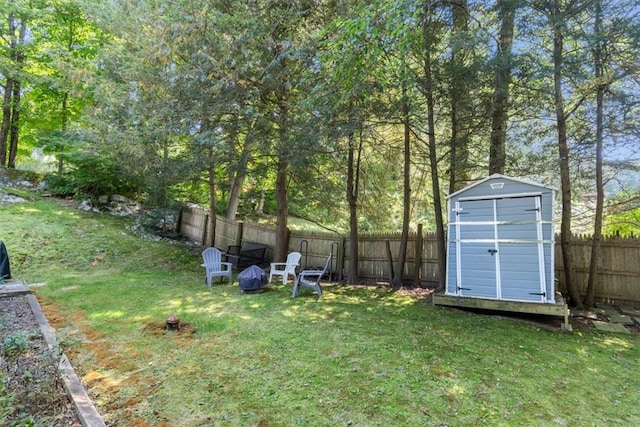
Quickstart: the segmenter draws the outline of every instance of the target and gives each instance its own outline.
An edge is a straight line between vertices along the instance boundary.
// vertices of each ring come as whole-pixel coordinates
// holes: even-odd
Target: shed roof
[[[523,178],[516,178],[496,173],[489,176],[457,191],[445,197],[448,199],[468,190],[472,188],[480,185],[490,180],[495,179],[502,179],[509,180],[526,184],[546,189],[549,189],[555,192],[559,191],[557,188],[548,186],[538,183],[534,181]]]

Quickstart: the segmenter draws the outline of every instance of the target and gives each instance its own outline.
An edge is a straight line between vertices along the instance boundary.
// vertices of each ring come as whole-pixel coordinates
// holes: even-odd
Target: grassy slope
[[[640,425],[640,337],[608,335],[585,330],[570,334],[549,331],[509,318],[479,315],[430,306],[426,301],[382,289],[329,286],[319,302],[308,293],[291,300],[289,286],[270,286],[267,293],[241,296],[236,285],[216,284],[210,290],[204,286],[199,256],[182,245],[142,240],[125,229],[129,220],[70,210],[52,201],[42,201],[0,207],[0,239],[8,246],[13,275],[42,285],[34,289],[63,342],[74,343],[67,352],[107,422],[119,425],[335,426],[445,425]],[[190,325],[180,334],[165,334],[161,329],[164,319],[173,313]]]

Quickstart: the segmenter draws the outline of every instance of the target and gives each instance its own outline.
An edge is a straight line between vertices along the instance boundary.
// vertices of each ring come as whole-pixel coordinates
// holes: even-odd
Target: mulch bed
[[[0,401],[0,420],[7,425],[44,425],[54,427],[69,427],[82,426],[75,413],[58,373],[58,364],[61,353],[49,350],[25,295],[13,297],[0,298],[0,347],[0,396],[7,395],[8,399]]]

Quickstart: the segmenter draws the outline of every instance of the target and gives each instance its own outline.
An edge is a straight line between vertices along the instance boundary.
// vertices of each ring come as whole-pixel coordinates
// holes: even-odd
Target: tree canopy
[[[273,215],[285,234],[289,214],[312,220],[333,229],[368,231],[407,230],[423,223],[428,230],[436,230],[444,195],[495,172],[529,178],[561,188],[571,184],[571,231],[590,232],[594,219],[597,153],[596,105],[598,92],[602,97],[602,178],[607,232],[639,232],[633,226],[640,186],[639,78],[640,8],[634,1],[513,0],[429,2],[414,0],[393,1],[253,0],[226,1],[184,0],[123,0],[104,2],[77,0],[2,0],[0,28],[0,89],[3,101],[0,152],[1,166],[49,171],[48,182],[60,192],[91,197],[119,192],[159,206],[188,201],[204,204],[227,216]],[[566,127],[566,154],[558,153],[558,123]],[[566,181],[559,179],[562,160],[567,160]],[[563,45],[554,45],[554,29]],[[49,154],[44,163],[34,153]],[[597,7],[601,22],[594,26]],[[564,98],[558,110],[558,93]],[[562,52],[562,63],[553,55]]]

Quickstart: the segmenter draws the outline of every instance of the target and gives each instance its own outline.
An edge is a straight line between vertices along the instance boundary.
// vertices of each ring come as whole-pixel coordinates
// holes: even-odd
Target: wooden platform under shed
[[[571,325],[569,321],[569,310],[567,305],[561,297],[556,299],[556,303],[538,303],[522,302],[477,298],[461,297],[442,294],[433,294],[433,304],[436,305],[466,308],[522,313],[545,315],[562,317],[564,319],[563,330],[572,331]]]

